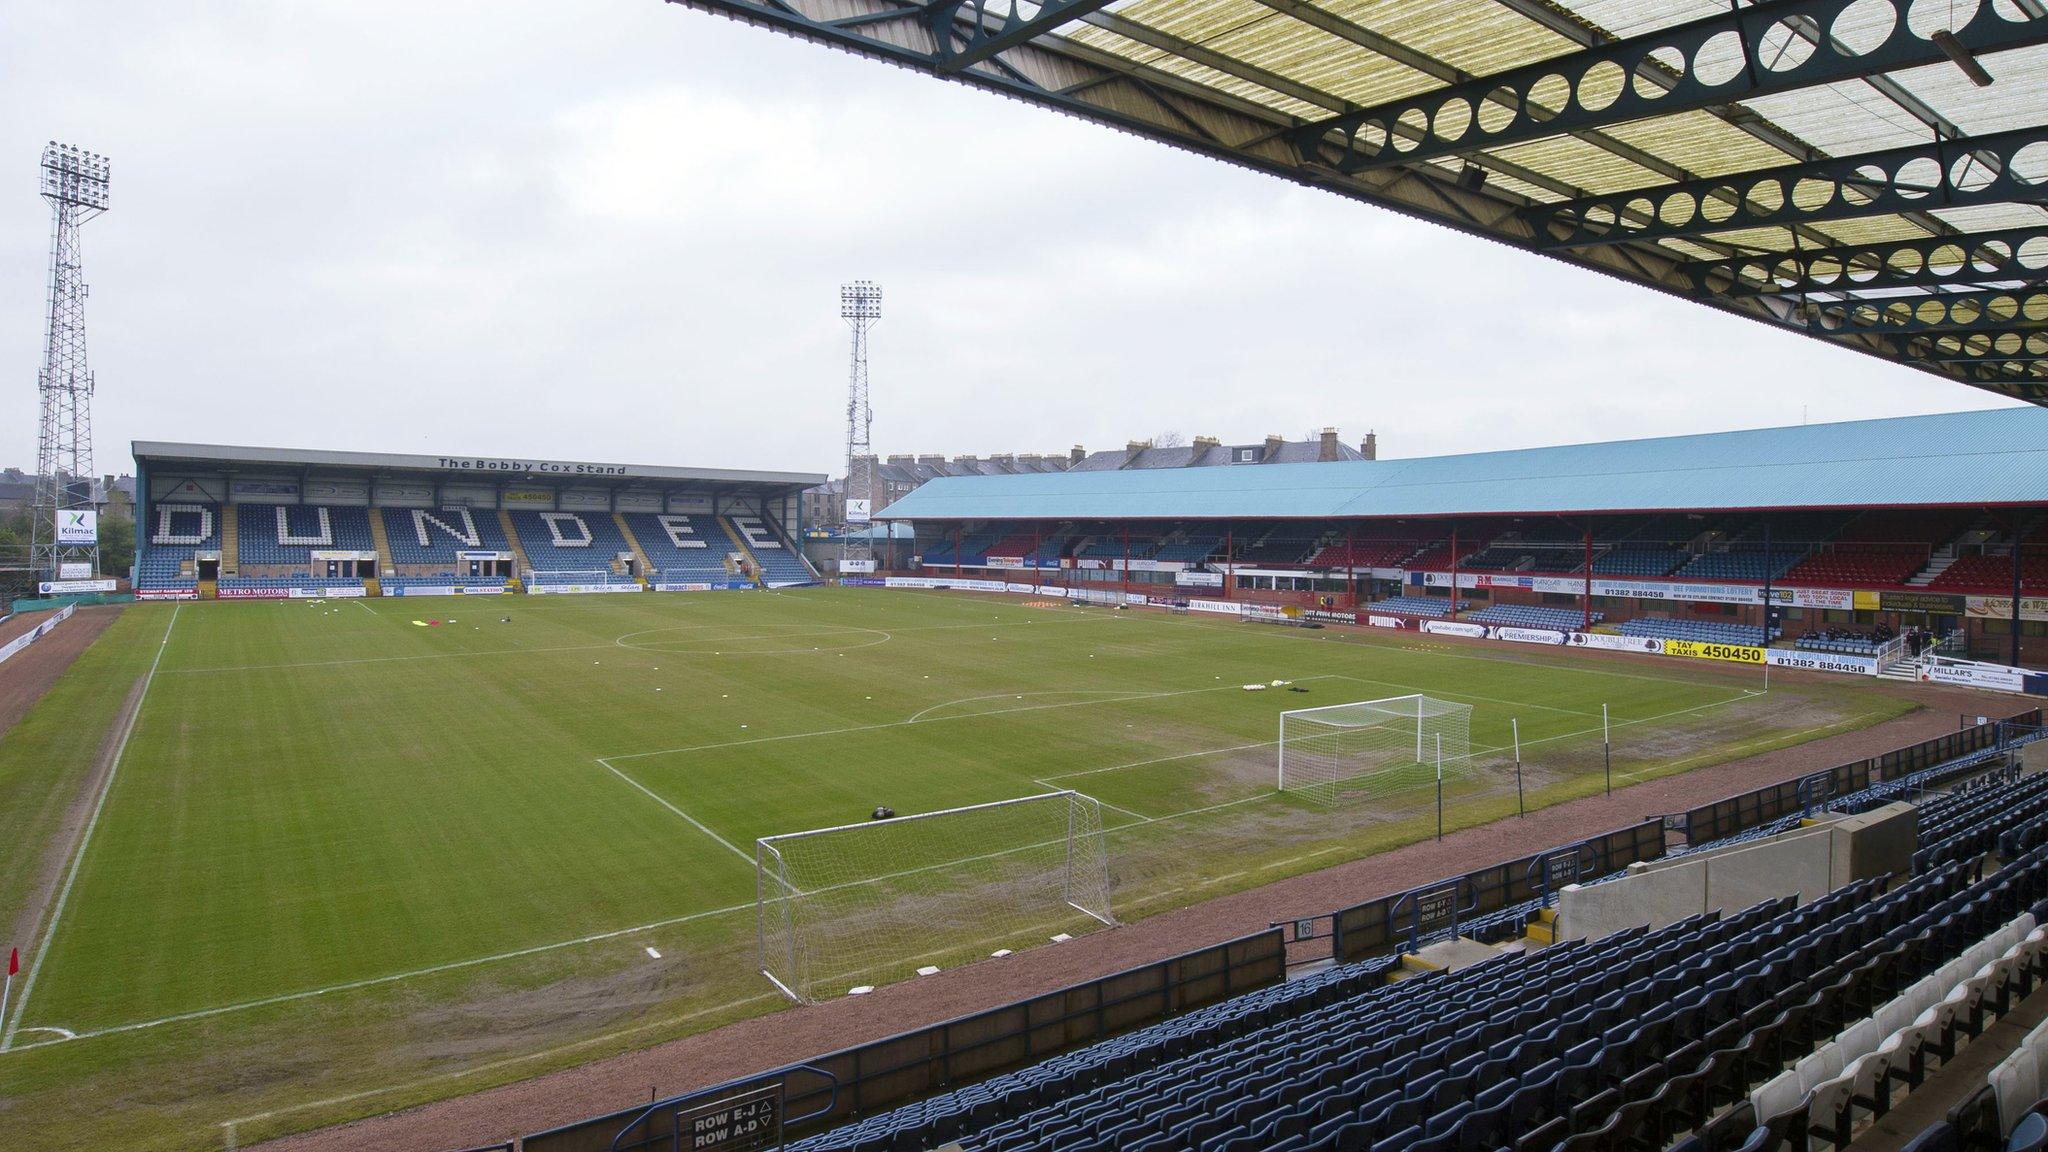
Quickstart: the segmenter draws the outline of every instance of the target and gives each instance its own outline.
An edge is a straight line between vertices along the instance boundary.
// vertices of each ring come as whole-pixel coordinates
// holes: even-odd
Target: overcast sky
[[[1112,447],[1165,430],[1241,441],[1335,424],[1349,442],[1377,429],[1385,456],[1399,456],[1995,406],[1991,395],[1056,114],[654,0],[444,0],[397,2],[7,0],[0,4],[0,174],[0,323],[0,463],[32,464],[50,214],[35,192],[39,149],[52,137],[112,156],[114,209],[85,230],[99,470],[129,471],[131,439],[836,471],[842,455],[847,332],[836,314],[839,283],[865,277],[884,284],[885,318],[872,340],[876,450],[957,454]]]

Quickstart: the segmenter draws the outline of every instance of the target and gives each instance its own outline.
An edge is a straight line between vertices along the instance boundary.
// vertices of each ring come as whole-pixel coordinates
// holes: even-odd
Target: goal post
[[[1433,781],[1439,771],[1462,770],[1470,756],[1470,706],[1419,694],[1281,712],[1277,774],[1277,788],[1326,803],[1335,801],[1340,791],[1357,790],[1381,793]]]
[[[761,972],[791,998],[806,1001],[843,992],[854,983],[879,983],[910,976],[918,966],[944,958],[1042,942],[1055,933],[1081,930],[1095,923],[1113,924],[1108,856],[1099,801],[1078,792],[1064,791],[757,839],[757,949]]]

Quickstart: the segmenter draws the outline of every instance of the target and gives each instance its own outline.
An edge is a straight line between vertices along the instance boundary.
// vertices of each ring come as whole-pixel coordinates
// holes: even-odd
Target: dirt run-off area
[[[1314,915],[1592,836],[1659,814],[1674,812],[1954,731],[1961,715],[2009,716],[2027,708],[2018,698],[1879,681],[1876,690],[1908,694],[1922,708],[1868,728],[1632,785],[1498,821],[1203,902],[1067,941],[881,988],[870,994],[799,1007],[529,1080],[260,1145],[271,1152],[417,1152],[482,1145],[647,1102],[648,1085],[659,1084],[664,1094],[693,1090],[1016,1001],[1268,928],[1269,924]]]

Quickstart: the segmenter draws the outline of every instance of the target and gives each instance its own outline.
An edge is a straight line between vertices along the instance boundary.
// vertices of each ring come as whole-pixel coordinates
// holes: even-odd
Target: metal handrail
[[[795,1072],[810,1072],[824,1078],[831,1089],[823,1108],[797,1116],[782,1116],[779,1125],[784,1128],[829,1114],[836,1108],[840,1085],[836,1075],[815,1065],[800,1064],[763,1074],[672,1097],[649,1104],[624,1125],[609,1144],[610,1152],[621,1152],[621,1141],[658,1112],[678,1110],[691,1103],[721,1096],[729,1096],[772,1085],[782,1088],[777,1106],[778,1112],[787,1096],[787,1077]],[[670,1133],[668,1139],[679,1140],[679,1134]]]

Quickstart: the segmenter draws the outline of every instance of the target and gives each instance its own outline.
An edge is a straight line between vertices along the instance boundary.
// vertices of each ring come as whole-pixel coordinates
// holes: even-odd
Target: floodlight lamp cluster
[[[856,281],[842,286],[841,293],[841,317],[848,320],[878,320],[881,315],[882,291],[881,286],[871,281]]]
[[[60,202],[98,209],[107,208],[111,164],[105,155],[82,150],[75,146],[49,141],[41,160],[42,194]]]

